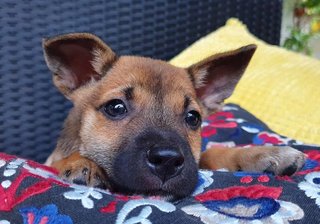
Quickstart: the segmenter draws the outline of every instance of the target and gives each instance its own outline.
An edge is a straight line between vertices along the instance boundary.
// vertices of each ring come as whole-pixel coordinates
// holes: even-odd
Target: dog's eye
[[[192,110],[188,112],[185,118],[186,123],[193,129],[195,129],[199,127],[201,123],[201,115],[199,114],[200,113],[194,110]]]
[[[118,99],[114,99],[110,101],[103,106],[103,112],[108,116],[113,119],[123,119],[127,112],[127,109],[124,102],[122,100]]]

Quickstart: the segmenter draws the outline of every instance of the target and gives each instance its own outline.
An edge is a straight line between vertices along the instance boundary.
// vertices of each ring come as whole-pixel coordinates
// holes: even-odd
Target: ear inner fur
[[[197,93],[197,96],[207,109],[212,110],[217,109],[222,102],[231,95],[236,85],[240,79],[244,72],[250,60],[256,49],[256,45],[249,45],[233,51],[217,54],[212,56],[189,67],[187,70],[192,80]]]
[[[116,60],[116,55],[102,40],[92,34],[82,33],[76,33],[72,34],[68,34],[48,39],[43,41],[43,46],[46,62],[49,68],[54,74],[53,79],[55,84],[62,93],[67,96],[74,90],[83,85],[93,80],[99,80],[111,67]]]

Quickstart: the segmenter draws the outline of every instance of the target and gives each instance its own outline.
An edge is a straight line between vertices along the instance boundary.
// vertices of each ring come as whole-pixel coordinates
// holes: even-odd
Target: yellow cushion
[[[258,39],[248,32],[246,26],[236,19],[229,19],[225,26],[199,40],[170,61],[177,66],[186,67],[216,53],[235,49],[245,45],[254,43],[258,45],[258,48],[244,75],[233,94],[226,102],[230,102],[238,104],[249,111],[264,122],[272,129],[280,134],[308,143],[320,144],[320,61],[303,55],[291,52],[279,47],[270,45]]]

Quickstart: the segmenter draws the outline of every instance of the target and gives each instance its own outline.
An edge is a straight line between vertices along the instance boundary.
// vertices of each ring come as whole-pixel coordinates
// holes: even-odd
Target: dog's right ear
[[[189,67],[187,71],[194,85],[198,98],[206,110],[204,114],[209,114],[219,109],[223,101],[231,95],[241,77],[250,61],[257,47],[255,44],[251,44],[232,51],[217,54],[203,60]]]
[[[94,35],[87,33],[75,33],[58,36],[53,38],[43,40],[43,47],[45,59],[48,67],[53,73],[53,81],[56,86],[67,98],[73,91],[91,81],[100,79],[112,65],[116,59],[116,55],[101,39]]]

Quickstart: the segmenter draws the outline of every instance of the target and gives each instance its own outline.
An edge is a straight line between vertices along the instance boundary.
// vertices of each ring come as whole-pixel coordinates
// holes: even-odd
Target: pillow
[[[237,86],[233,94],[226,102],[230,102],[238,104],[252,113],[264,122],[272,129],[280,134],[284,135],[310,143],[320,144],[320,119],[319,115],[320,105],[320,92],[319,88],[320,82],[320,62],[315,59],[283,49],[277,46],[270,45],[258,39],[248,32],[246,26],[236,19],[229,19],[225,26],[201,39],[182,52],[177,56],[171,60],[172,64],[177,66],[186,67],[216,53],[235,49],[245,45],[254,43],[258,45],[258,48],[250,63],[245,74]]]

